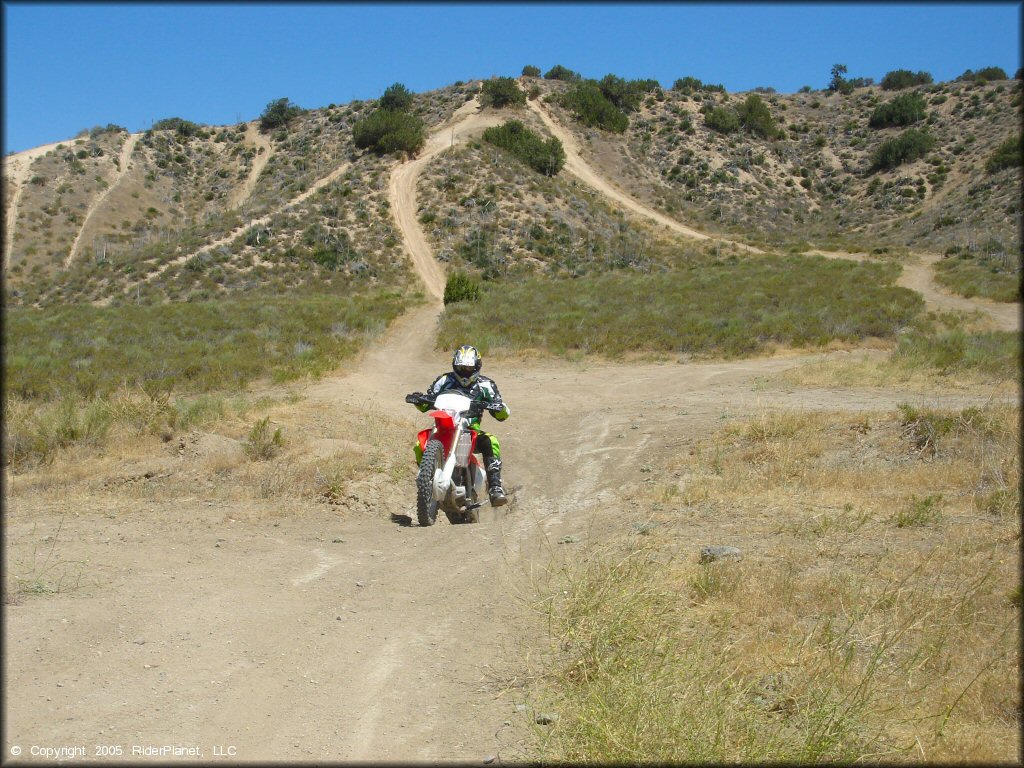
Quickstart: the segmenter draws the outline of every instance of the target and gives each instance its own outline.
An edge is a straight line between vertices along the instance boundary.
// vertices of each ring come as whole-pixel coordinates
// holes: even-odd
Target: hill
[[[355,148],[352,128],[379,105],[369,101],[302,111],[272,130],[259,131],[259,121],[231,126],[200,126],[178,117],[160,121],[150,131],[130,136],[116,125],[93,129],[34,158],[19,176],[5,172],[5,281],[8,305],[174,301],[313,285],[351,292],[374,286],[407,287],[412,281],[386,200],[386,178],[395,157]],[[838,92],[732,94],[698,88],[655,89],[639,100],[622,133],[584,126],[560,98],[575,86],[560,80],[523,77],[519,83],[579,144],[586,160],[615,186],[664,215],[706,233],[768,249],[798,251],[812,248],[897,254],[910,249],[985,260],[992,268],[1012,273],[1020,247],[1019,166],[988,168],[1000,145],[1019,132],[1020,81],[956,82],[921,85],[890,93],[874,85]],[[440,258],[463,264],[489,278],[668,266],[679,259],[679,242],[664,244],[659,233],[598,198],[564,173],[548,178],[477,137],[455,143],[420,179],[421,219]],[[896,99],[916,98],[925,106],[912,128],[926,131],[934,146],[921,157],[884,170],[871,167],[882,146],[903,134],[904,126],[872,128],[873,113]],[[428,129],[443,122],[481,90],[480,80],[413,96],[413,111]],[[709,116],[740,113],[751,97],[759,100],[777,134],[717,125]],[[535,108],[498,109],[543,137],[551,136]]]

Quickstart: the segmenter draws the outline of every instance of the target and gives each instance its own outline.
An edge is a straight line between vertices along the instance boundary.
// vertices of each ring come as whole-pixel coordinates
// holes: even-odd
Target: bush
[[[986,170],[990,173],[995,173],[1006,168],[1024,166],[1024,150],[1020,134],[1010,137],[999,145],[986,162]]]
[[[757,94],[750,94],[740,107],[738,114],[740,123],[750,132],[770,139],[778,138],[781,132],[764,101]]]
[[[286,98],[281,98],[269,103],[260,117],[260,132],[268,132],[280,128],[284,129],[293,118],[303,113],[303,109],[292,103]]]
[[[272,434],[270,430],[270,420],[268,416],[257,422],[250,431],[247,439],[243,446],[244,452],[248,458],[254,461],[265,460],[272,458],[280,451],[284,443],[280,427],[276,428]]]
[[[686,76],[675,80],[671,89],[688,95],[698,91],[717,92],[725,93],[725,89],[723,85],[717,84],[706,84],[697,78]]]
[[[880,128],[910,125],[923,119],[925,115],[925,108],[926,104],[924,99],[919,93],[911,93],[898,96],[890,102],[878,106],[873,112],[869,120],[870,128]]]
[[[900,136],[884,141],[876,151],[873,157],[872,170],[889,169],[894,168],[906,162],[910,162],[923,156],[934,147],[935,139],[928,132],[911,129],[903,132]]]
[[[515,80],[510,77],[499,77],[484,81],[482,88],[481,103],[486,106],[491,106],[495,108],[500,108],[508,106],[521,106],[526,104],[526,95],[518,86]]]
[[[443,301],[445,305],[465,301],[479,301],[481,294],[480,286],[477,281],[464,272],[458,271],[450,275],[446,282]]]
[[[544,79],[572,82],[580,81],[582,79],[580,75],[572,70],[560,65],[556,65],[544,75]]]
[[[734,132],[740,128],[740,117],[735,111],[727,107],[715,107],[705,115],[705,124],[710,128],[720,133],[727,134]]]
[[[579,85],[562,95],[559,100],[563,107],[571,111],[578,120],[588,126],[598,127],[610,131],[620,133],[624,132],[628,125],[628,117],[606,97],[595,81],[588,81]]]
[[[644,94],[661,88],[656,80],[634,80],[628,81],[609,73],[597,84],[605,98],[621,110],[628,113],[637,110]]]
[[[413,93],[408,90],[403,84],[396,82],[385,90],[378,104],[379,108],[385,110],[399,112],[407,112],[412,108],[413,102]]]
[[[527,77],[534,77],[532,78],[540,77],[541,71],[538,67],[530,65],[523,66],[522,76]]]
[[[423,122],[419,117],[405,112],[378,109],[353,125],[353,138],[356,148],[369,149],[379,155],[401,152],[413,154],[419,151],[425,143],[425,134]]]
[[[483,134],[484,140],[513,154],[535,170],[548,176],[554,176],[560,171],[564,164],[566,156],[561,142],[555,137],[546,141],[518,121],[512,120],[500,126],[486,129]]]
[[[201,126],[193,122],[177,117],[172,117],[159,120],[152,125],[152,130],[174,130],[180,137],[187,138],[198,135],[202,130]]]
[[[122,388],[132,390],[158,379],[173,380],[176,392],[194,393],[243,388],[251,381],[265,377],[283,381],[330,371],[357,350],[362,340],[373,336],[403,310],[404,299],[383,291],[362,296],[316,295],[270,295],[162,304],[99,307],[86,304],[39,309],[12,307],[5,309],[3,385],[6,393],[23,399],[48,400],[63,396],[108,397]],[[314,344],[313,354],[297,358],[289,352],[300,341]],[[335,326],[347,328],[345,333],[335,334]]]
[[[102,135],[109,133],[129,133],[127,129],[119,125],[109,123],[105,126],[95,126],[89,130],[89,134],[90,138],[95,139]]]
[[[882,79],[880,85],[883,90],[899,90],[914,86],[931,84],[933,81],[932,75],[924,71],[920,71],[915,74],[909,70],[899,69],[887,73]]]
[[[987,67],[975,72],[969,69],[964,72],[957,80],[960,81],[982,83],[995,80],[1005,80],[1009,79],[1006,72],[1000,67]]]
[[[443,348],[458,343],[459,338],[476,338],[483,345],[501,346],[508,351],[532,349],[563,355],[584,351],[612,356],[635,352],[711,354],[728,357],[748,355],[776,344],[815,347],[835,339],[850,341],[872,337],[893,338],[925,305],[915,292],[891,285],[899,273],[898,265],[847,262],[816,257],[764,255],[754,259],[727,259],[694,263],[693,268],[641,275],[620,272],[558,280],[534,279],[512,284],[483,284],[487,313],[457,305],[444,312],[437,341]]]

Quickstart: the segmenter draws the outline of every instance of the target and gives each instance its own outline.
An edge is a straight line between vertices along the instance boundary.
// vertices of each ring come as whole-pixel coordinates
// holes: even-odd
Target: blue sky
[[[894,69],[926,70],[938,81],[953,79],[965,70],[999,65],[1012,77],[1021,65],[1021,3],[763,3],[553,4],[475,3],[135,4],[4,2],[4,154],[72,137],[82,129],[114,122],[136,132],[163,118],[175,116],[213,125],[256,119],[270,101],[284,96],[307,109],[379,96],[391,83],[400,82],[417,92],[491,75],[518,75],[527,63],[545,70],[560,63],[589,77],[655,78],[668,88],[676,78],[691,75],[736,92],[769,85],[786,94],[804,86],[825,87],[833,63],[846,64],[849,77],[880,77]]]

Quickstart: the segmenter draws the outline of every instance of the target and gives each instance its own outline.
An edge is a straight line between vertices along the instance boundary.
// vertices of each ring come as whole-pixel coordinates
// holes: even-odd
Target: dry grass
[[[570,566],[546,603],[561,650],[541,696],[562,718],[542,739],[545,758],[577,762],[708,761],[1019,761],[1019,629],[1019,410],[1010,406],[942,412],[908,406],[894,413],[851,415],[766,412],[702,440],[689,455],[671,456],[642,488],[627,493],[622,506],[644,517],[628,533]],[[730,544],[743,550],[744,560],[698,564],[696,552],[704,544]],[[920,434],[929,428],[938,436],[934,451],[921,448]]]
[[[811,363],[792,369],[780,375],[780,380],[790,385],[833,387],[897,387],[921,390],[965,390],[976,392],[981,388],[994,394],[1010,394],[1019,389],[1021,378],[1021,346],[1019,334],[1002,331],[990,331],[990,324],[983,316],[949,312],[930,312],[915,320],[913,326],[900,336],[897,343],[883,359],[877,352],[853,355],[847,360],[828,360]]]

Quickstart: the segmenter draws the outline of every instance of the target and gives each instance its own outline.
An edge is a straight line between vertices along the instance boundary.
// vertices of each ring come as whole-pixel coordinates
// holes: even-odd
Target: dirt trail
[[[351,166],[351,162],[345,162],[323,177],[319,179],[303,192],[261,217],[249,220],[244,224],[240,225],[224,236],[213,241],[207,243],[197,250],[183,255],[164,264],[157,270],[147,276],[141,281],[146,283],[158,277],[170,268],[184,263],[194,256],[204,251],[209,251],[231,243],[251,228],[263,226],[269,222],[273,216],[286,211],[302,203],[314,194],[346,173]],[[129,293],[136,288],[132,285],[125,288],[124,292]]]
[[[7,207],[4,236],[3,265],[5,269],[9,267],[22,192],[27,181],[30,168],[33,162],[58,146],[63,143],[69,143],[73,140],[62,142],[55,142],[18,153],[6,156],[3,160],[3,176],[5,184],[8,185],[7,192],[11,197]]]
[[[1021,330],[1021,305],[995,302],[980,298],[968,299],[945,292],[935,284],[933,266],[941,257],[934,254],[916,254],[917,261],[905,265],[897,284],[921,293],[929,306],[934,309],[970,311],[977,310],[989,315],[1002,330]],[[591,168],[582,157],[579,145],[573,134],[554,121],[537,99],[527,101],[530,108],[539,115],[549,129],[562,143],[566,151],[566,168],[589,186],[629,210],[666,226],[687,237],[708,240],[709,236],[685,226],[636,200],[611,184]],[[833,258],[863,259],[865,255],[816,250],[810,252]],[[722,242],[731,243],[749,252],[764,254],[762,250],[740,243],[723,239]]]
[[[1019,303],[996,302],[980,297],[967,298],[946,292],[934,280],[934,266],[942,257],[936,254],[919,253],[911,255],[913,260],[905,263],[896,284],[921,294],[930,310],[974,312],[979,311],[991,318],[999,330],[1020,331],[1022,327],[1021,308]],[[827,257],[860,261],[867,259],[867,254],[817,250],[812,250],[808,253]]]
[[[114,179],[104,191],[93,200],[86,213],[82,226],[73,242],[68,256],[63,265],[65,269],[71,265],[78,254],[83,237],[93,216],[128,172],[130,159],[135,146],[141,135],[142,134],[129,134],[124,143],[119,158],[119,164]]]
[[[247,125],[245,136],[245,141],[256,149],[256,153],[253,158],[250,172],[242,186],[232,193],[228,207],[232,209],[239,207],[251,197],[259,177],[273,153],[271,142],[258,130],[258,122],[254,121]]]
[[[573,134],[554,121],[538,99],[528,99],[527,104],[543,121],[550,132],[561,141],[566,152],[566,169],[586,184],[627,210],[660,224],[685,237],[701,240],[713,240],[711,236],[686,226],[677,221],[642,203],[613,185],[592,169],[583,158],[579,144]],[[721,242],[728,243],[752,253],[764,253],[761,249],[723,238],[719,238]]]
[[[7,655],[4,753],[32,746],[84,745],[91,759],[95,745],[196,747],[208,763],[218,747],[228,761],[523,761],[534,757],[524,745],[529,715],[521,690],[498,683],[513,673],[524,628],[522,598],[531,596],[529,579],[567,548],[557,543],[561,536],[599,537],[592,513],[614,502],[617,489],[639,481],[641,464],[683,451],[726,419],[770,409],[879,410],[916,398],[898,390],[788,389],[763,378],[824,355],[815,354],[706,364],[634,364],[485,361],[484,372],[496,379],[513,412],[509,421],[492,427],[501,439],[511,503],[497,513],[485,507],[480,525],[448,526],[443,517],[430,529],[401,523],[415,519],[413,486],[393,488],[393,496],[364,498],[368,514],[340,516],[322,503],[282,507],[274,501],[217,501],[212,489],[196,484],[193,498],[175,501],[96,494],[50,505],[9,500],[5,542],[12,568],[40,570],[53,562],[80,563],[89,577],[86,587],[33,597],[8,608],[4,627]],[[448,352],[431,349],[441,303],[433,300],[400,318],[348,371],[304,388],[303,428],[311,431],[344,406],[366,414],[364,423],[338,424],[336,435],[370,447],[376,414],[408,415],[408,462],[415,431],[428,420],[402,401],[404,393],[425,388],[449,363]],[[396,168],[391,187],[406,243],[435,300],[438,274],[416,241],[414,187],[417,161]],[[486,121],[469,104],[454,126],[463,132]],[[960,407],[981,397],[933,395],[927,405]],[[450,125],[436,131],[423,154],[439,152]]]
[[[416,181],[423,168],[437,155],[455,142],[455,138],[500,123],[504,117],[497,112],[481,113],[479,101],[474,98],[463,105],[455,112],[452,118],[431,135],[417,158],[396,166],[391,175],[389,185],[389,201],[397,223],[402,234],[405,247],[417,271],[425,282],[429,294],[439,300],[443,295],[445,284],[444,272],[427,243],[419,224],[417,214]]]

